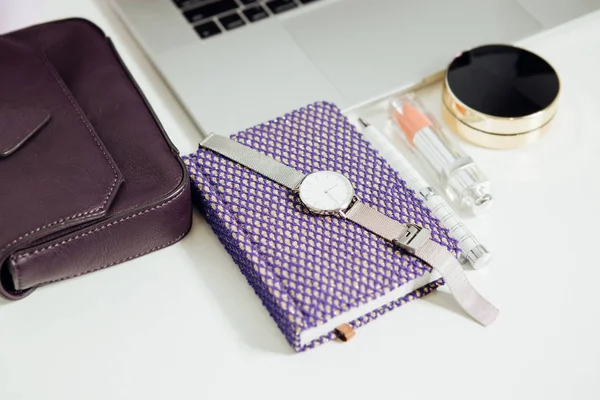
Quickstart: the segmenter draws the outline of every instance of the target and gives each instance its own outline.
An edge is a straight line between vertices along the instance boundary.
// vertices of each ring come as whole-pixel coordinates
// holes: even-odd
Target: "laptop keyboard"
[[[172,0],[179,7],[185,17],[194,27],[200,38],[205,39],[212,37],[226,31],[235,29],[305,5],[319,1],[320,0]]]

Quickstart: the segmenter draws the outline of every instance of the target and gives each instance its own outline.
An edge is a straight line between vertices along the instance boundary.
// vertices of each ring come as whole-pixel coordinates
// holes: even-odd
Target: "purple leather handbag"
[[[0,36],[0,294],[9,299],[20,299],[41,285],[81,275],[123,262],[173,244],[184,236],[190,228],[192,209],[187,173],[179,156],[141,92],[123,64],[111,42],[98,27],[85,20],[71,19],[43,24]]]

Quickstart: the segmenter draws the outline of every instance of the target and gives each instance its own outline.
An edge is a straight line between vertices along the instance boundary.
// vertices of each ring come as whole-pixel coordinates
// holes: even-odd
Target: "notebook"
[[[443,281],[427,264],[349,221],[335,216],[321,216],[309,213],[290,190],[230,160],[204,149],[183,157],[191,177],[198,207],[203,211],[208,222],[251,285],[290,344],[297,352],[312,348],[337,337],[336,326],[347,324],[356,329],[412,300],[422,297],[442,285]],[[457,243],[414,193],[333,103],[319,102],[291,112],[279,118],[247,129],[232,136],[234,140],[271,156],[283,163],[306,173],[322,170],[338,171],[349,178],[362,201],[402,223],[414,223],[432,230],[432,240],[445,246],[456,256],[459,251]]]

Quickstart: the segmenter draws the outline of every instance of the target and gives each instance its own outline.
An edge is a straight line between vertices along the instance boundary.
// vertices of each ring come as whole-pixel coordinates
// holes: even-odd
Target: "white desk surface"
[[[175,246],[110,269],[42,288],[27,299],[15,303],[0,300],[0,400],[204,399],[243,397],[271,399],[352,398],[518,399],[600,399],[600,301],[596,293],[600,276],[598,252],[600,144],[600,12],[522,42],[548,59],[560,71],[563,87],[561,105],[553,127],[545,138],[527,149],[501,152],[469,149],[493,180],[496,203],[489,215],[467,222],[495,254],[488,270],[468,272],[472,282],[502,310],[498,322],[485,329],[463,316],[446,293],[440,292],[406,306],[359,330],[355,339],[347,344],[331,343],[301,354],[294,354],[263,306],[201,216],[195,215],[192,233]],[[112,37],[166,129],[183,153],[193,151],[199,138],[197,132],[132,38],[102,0],[0,0],[0,32],[58,18],[81,16],[96,22]]]

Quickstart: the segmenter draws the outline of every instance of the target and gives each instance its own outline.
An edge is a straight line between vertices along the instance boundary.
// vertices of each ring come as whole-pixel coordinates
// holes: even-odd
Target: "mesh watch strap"
[[[206,148],[224,156],[290,189],[296,189],[305,177],[305,174],[295,169],[285,165],[271,157],[228,138],[213,134],[210,134],[204,141],[200,143],[200,146]]]
[[[484,326],[491,324],[496,318],[499,312],[497,308],[480,295],[470,283],[457,259],[445,248],[429,239],[429,231],[415,225],[405,225],[384,215],[375,209],[357,200],[345,214],[348,219],[362,226],[368,230],[390,241],[415,255],[439,272],[458,303],[471,317]]]
[[[390,218],[371,207],[360,201],[356,201],[346,213],[346,218],[354,222],[370,231],[387,240],[392,241],[398,237],[406,227],[406,226],[397,221]]]

